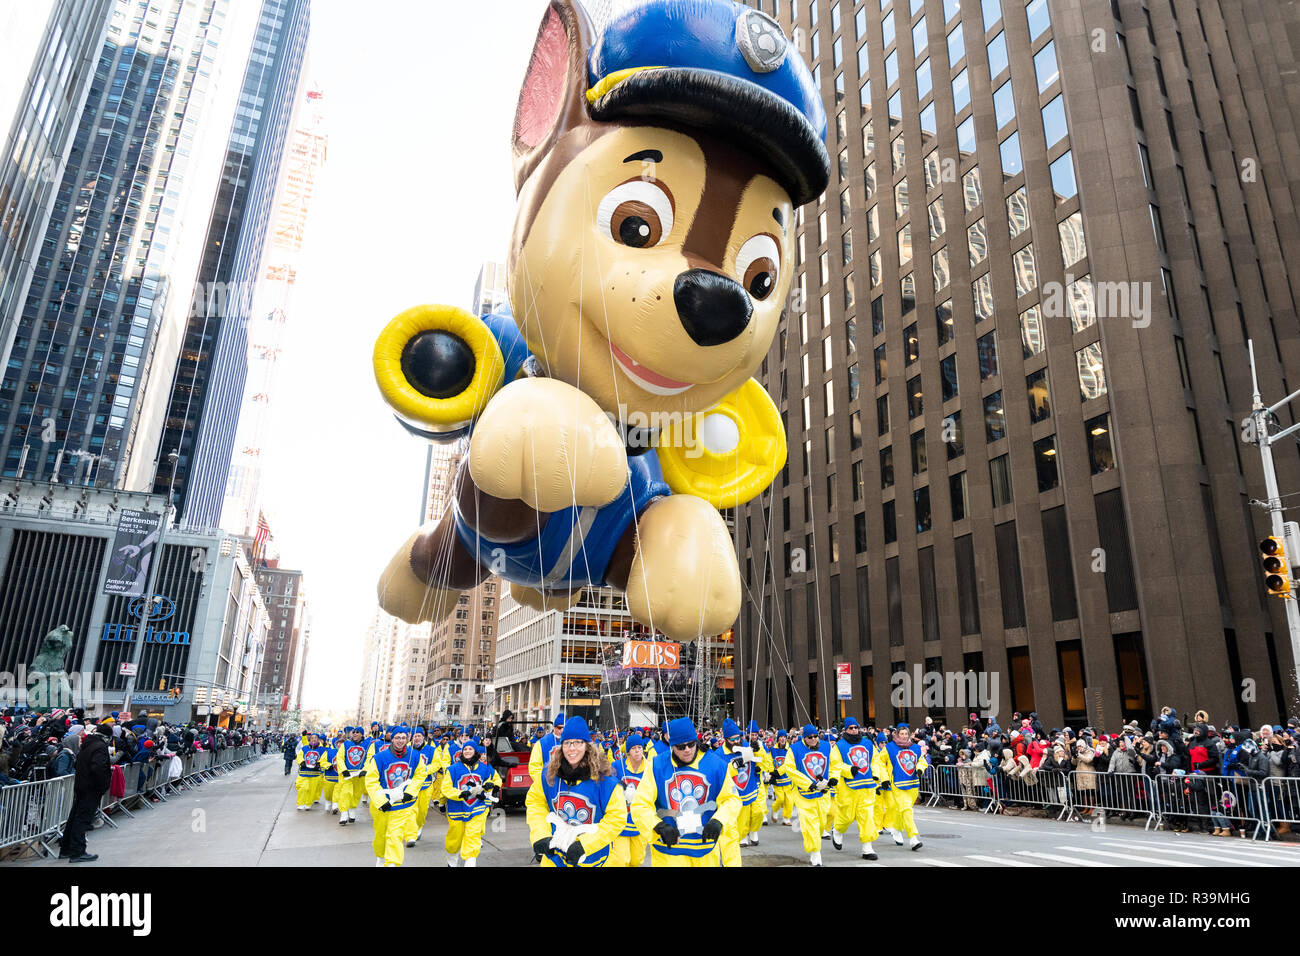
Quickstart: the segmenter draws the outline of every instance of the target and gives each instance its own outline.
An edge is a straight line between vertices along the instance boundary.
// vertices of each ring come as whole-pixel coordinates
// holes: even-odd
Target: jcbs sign
[[[624,646],[622,664],[623,668],[645,668],[678,669],[680,660],[680,643],[647,642],[629,641]]]

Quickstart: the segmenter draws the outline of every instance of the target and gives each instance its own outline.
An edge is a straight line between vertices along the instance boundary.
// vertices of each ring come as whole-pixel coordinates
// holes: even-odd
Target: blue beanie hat
[[[553,726],[558,727],[563,727],[565,723],[565,716],[562,711],[556,715],[553,722]]]
[[[645,744],[644,738],[634,732],[628,735],[625,742],[625,745],[628,750],[638,746],[644,748]]]
[[[426,735],[425,729],[421,726],[417,726],[412,730],[412,734],[419,733],[417,734]]]
[[[876,743],[886,743],[888,739],[887,735],[882,731],[877,733],[876,738]]]
[[[818,729],[812,724],[811,723],[803,725],[801,736],[805,738],[810,737],[815,737],[819,736]]]
[[[908,724],[905,722],[901,722],[897,724],[895,730],[900,731],[904,729],[910,729]]]
[[[735,721],[730,718],[725,718],[723,726],[722,734],[724,738],[738,737],[742,734],[739,726]]]
[[[405,725],[395,725],[390,729],[390,733],[394,736],[402,734],[410,735],[410,728]]]
[[[783,729],[777,731],[777,739],[783,738],[788,739],[788,732]]]
[[[758,733],[762,731],[758,724],[756,720],[751,719],[747,728],[747,732],[752,733]]]
[[[845,730],[851,727],[861,727],[856,719],[852,717],[848,717],[844,722],[843,726]]]
[[[561,743],[572,740],[591,743],[591,735],[585,719],[580,716],[576,716],[564,724],[556,724],[564,729],[561,738]]]
[[[476,738],[472,738],[463,742],[459,745],[459,749],[462,750],[468,747],[473,748],[476,753],[480,756],[484,754],[484,748],[481,742]]]
[[[678,718],[666,723],[669,745],[677,745],[697,741],[698,735],[694,723],[688,718]]]

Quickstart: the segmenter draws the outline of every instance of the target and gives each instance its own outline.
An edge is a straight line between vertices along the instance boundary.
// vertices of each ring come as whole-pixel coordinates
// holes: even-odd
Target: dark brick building
[[[1205,707],[1215,723],[1272,721],[1299,706],[1283,606],[1263,593],[1254,544],[1267,528],[1259,454],[1239,437],[1252,400],[1246,341],[1252,339],[1263,394],[1270,404],[1300,386],[1300,345],[1294,295],[1300,265],[1295,196],[1300,184],[1296,58],[1300,10],[1280,0],[750,0],[793,32],[825,95],[832,185],[798,217],[793,301],[762,373],[788,427],[790,461],[769,492],[739,511],[737,538],[746,593],[740,624],[737,711],[771,722],[836,719],[835,663],[852,664],[850,715],[963,722],[969,706],[910,698],[896,710],[889,677],[897,671],[984,672],[997,679],[997,714],[1036,710],[1048,726],[1092,724],[1110,729],[1167,704],[1187,713]],[[1300,493],[1300,445],[1275,447],[1281,493]]]

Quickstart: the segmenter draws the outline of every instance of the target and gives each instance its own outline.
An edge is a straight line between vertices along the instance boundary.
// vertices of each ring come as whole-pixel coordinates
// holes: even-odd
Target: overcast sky
[[[267,447],[266,501],[284,566],[304,569],[313,625],[304,707],[342,709],[355,705],[359,688],[365,627],[375,608],[375,581],[390,555],[420,521],[426,445],[402,431],[378,396],[369,363],[377,332],[393,315],[414,304],[436,301],[468,307],[481,262],[505,256],[514,203],[510,164],[510,133],[517,93],[546,0],[315,0],[309,72],[323,92],[330,150],[309,226],[297,308],[286,329],[275,420]]]

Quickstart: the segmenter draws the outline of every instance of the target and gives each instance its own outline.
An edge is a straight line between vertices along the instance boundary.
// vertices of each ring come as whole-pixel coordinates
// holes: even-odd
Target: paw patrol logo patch
[[[819,778],[823,776],[827,767],[827,758],[819,752],[815,751],[806,755],[803,760],[803,766],[807,775]]]
[[[318,766],[319,756],[318,752],[314,751],[308,751],[304,753],[304,766],[310,769],[314,769]]]
[[[736,43],[750,68],[757,73],[772,72],[781,66],[787,54],[788,42],[779,24],[768,15],[753,9],[745,11],[738,19],[736,26]]]
[[[626,776],[621,780],[622,784],[626,790],[634,792],[639,785],[640,777]]]
[[[670,778],[667,789],[667,796],[669,808],[674,811],[688,811],[697,809],[706,799],[708,792],[708,784],[706,778],[698,772],[679,771]]]
[[[752,765],[748,763],[744,763],[734,777],[737,788],[743,791],[750,779]]]
[[[858,745],[850,748],[848,753],[849,759],[853,766],[860,771],[866,771],[870,765],[870,755],[868,749],[862,745]]]
[[[918,757],[913,751],[905,750],[898,753],[898,760],[899,764],[906,774],[910,775],[914,774],[917,764]]]
[[[566,823],[574,825],[585,825],[595,822],[595,806],[584,796],[578,793],[566,792],[558,795],[555,801],[555,811],[563,818]]]
[[[347,748],[346,753],[346,760],[349,766],[356,766],[363,760],[365,751],[360,745],[355,745]]]
[[[482,778],[476,773],[466,773],[458,780],[458,786],[462,789],[472,789],[482,784]],[[462,802],[467,806],[473,806],[478,802],[479,798],[475,796],[472,796]]]
[[[394,789],[402,786],[410,777],[410,767],[406,763],[394,762],[389,765],[385,771],[385,783],[387,789]]]

